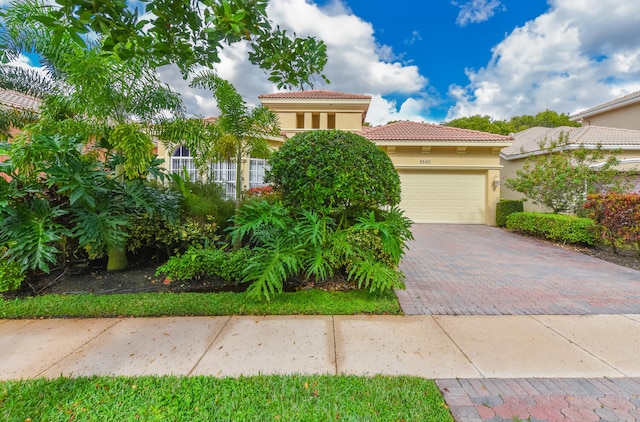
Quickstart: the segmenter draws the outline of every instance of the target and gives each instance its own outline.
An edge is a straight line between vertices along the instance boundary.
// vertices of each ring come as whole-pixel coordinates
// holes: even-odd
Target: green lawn
[[[389,314],[395,315],[402,314],[395,294],[391,291],[380,294],[361,290],[346,292],[327,292],[320,290],[305,290],[296,292],[275,295],[271,302],[257,302],[246,297],[244,293],[146,293],[102,295],[46,295],[0,302],[0,318],[100,317],[131,316],[135,317],[154,316],[205,316],[228,315],[293,315],[297,314],[316,315]]]
[[[0,382],[0,419],[8,421],[119,421],[379,421],[453,421],[441,394],[433,381],[411,377],[302,376],[261,376],[241,378],[185,377],[106,377],[42,379]]]

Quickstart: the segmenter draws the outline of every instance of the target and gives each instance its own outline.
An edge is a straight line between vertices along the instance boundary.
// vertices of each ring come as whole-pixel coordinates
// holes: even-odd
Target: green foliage
[[[245,293],[222,292],[218,293],[143,293],[96,295],[92,294],[62,295],[49,294],[2,301],[0,308],[0,318],[63,318],[76,317],[80,318],[182,316],[253,315],[337,315],[382,314],[400,315],[402,313],[396,296],[392,291],[371,293],[366,290],[355,290],[346,292],[328,291],[317,289],[307,289],[294,292],[285,292],[272,298],[271,302],[259,302],[248,298]]]
[[[140,214],[132,217],[127,230],[128,235],[127,250],[133,253],[141,253],[149,249],[153,251],[157,259],[167,258],[173,255],[184,253],[191,247],[204,248],[212,246],[219,240],[218,227],[215,222],[187,217],[181,219],[180,224],[170,223],[165,219],[158,216],[152,217],[146,214]]]
[[[394,265],[398,265],[403,254],[407,246],[406,244],[409,240],[413,240],[413,236],[410,229],[412,223],[411,220],[404,216],[402,211],[397,207],[393,206],[389,211],[379,211],[380,217],[376,218],[375,212],[371,211],[367,215],[357,219],[357,223],[352,227],[357,231],[367,231],[372,232],[380,238],[383,251],[390,256]]]
[[[404,376],[306,375],[261,375],[248,377],[181,376],[107,377],[40,378],[0,382],[0,416],[7,421],[24,421],[26,415],[38,415],[37,420],[52,422],[115,420],[123,422],[148,421],[258,421],[273,420],[315,422],[324,421],[400,421],[453,422],[453,418],[435,382],[424,378]]]
[[[636,193],[630,193],[624,194],[613,192],[606,193],[608,194],[588,195],[585,207],[589,213],[589,217],[595,221],[598,233],[605,243],[609,244],[616,254],[618,246],[635,248],[640,255],[640,194]]]
[[[511,214],[507,218],[506,227],[511,230],[517,231],[565,243],[582,244],[591,245],[595,244],[594,227],[594,222],[590,219],[564,215],[527,212],[519,212]]]
[[[321,284],[337,274],[341,274],[358,285],[371,291],[382,291],[403,287],[403,276],[396,268],[408,240],[413,238],[409,230],[411,222],[395,207],[388,211],[368,214],[352,227],[339,228],[337,222],[331,217],[307,210],[302,210],[293,216],[281,203],[271,204],[264,200],[245,205],[234,219],[235,226],[231,233],[232,238],[249,237],[255,252],[244,271],[244,281],[252,283],[246,292],[250,298],[271,300],[275,293],[281,293],[285,280],[296,275],[311,280],[317,284]]]
[[[116,125],[110,132],[108,141],[111,146],[120,152],[126,157],[128,157],[123,166],[125,175],[128,179],[133,179],[146,176],[148,168],[153,158],[153,144],[151,138],[147,134],[140,130],[138,125],[130,123],[124,124]]]
[[[3,163],[3,171],[11,177],[11,182],[0,177],[0,192],[3,199],[0,203],[0,217],[5,222],[0,229],[0,246],[8,247],[10,260],[18,261],[23,271],[37,269],[48,272],[52,265],[66,265],[71,256],[101,257],[111,248],[124,250],[127,237],[126,229],[130,224],[132,217],[144,212],[152,216],[156,215],[174,222],[178,211],[178,198],[174,195],[164,195],[141,179],[119,183],[115,179],[113,168],[98,160],[96,154],[80,152],[84,146],[83,140],[72,136],[50,136],[26,131],[5,152],[11,158]]]
[[[594,193],[604,190],[625,190],[625,178],[614,168],[618,163],[616,152],[606,157],[600,146],[592,150],[581,146],[576,149],[569,148],[567,135],[561,136],[559,140],[540,144],[541,154],[528,157],[522,169],[516,172],[516,177],[507,179],[505,185],[509,189],[522,193],[535,204],[539,204],[550,208],[554,213],[573,212],[581,208],[585,201],[587,194]]]
[[[511,200],[501,199],[496,205],[496,227],[504,227],[506,224],[507,217],[512,214],[518,212],[523,212],[523,200]]]
[[[534,127],[548,127],[550,128],[564,126],[575,127],[579,127],[580,123],[569,120],[570,115],[563,113],[559,113],[550,110],[546,110],[535,115],[536,116],[527,115],[515,116],[508,120],[496,120],[487,115],[483,116],[477,115],[455,119],[443,124],[447,126],[480,131],[504,135],[515,133]]]
[[[26,277],[25,272],[21,268],[18,262],[14,261],[10,261],[5,258],[7,252],[5,247],[4,249],[0,249],[0,293],[18,289]]]
[[[182,209],[185,216],[203,224],[214,222],[219,228],[223,230],[227,228],[235,212],[235,204],[233,200],[224,199],[224,188],[216,183],[210,183],[199,180],[193,181],[182,177],[177,173],[170,174],[171,181],[170,188],[174,191],[178,192],[183,196]]]
[[[15,17],[33,16],[41,28],[49,32],[50,44],[55,45],[71,41],[79,49],[90,50],[93,45],[86,45],[84,33],[92,32],[97,34],[103,50],[102,54],[122,61],[143,63],[152,68],[174,63],[178,65],[185,75],[197,65],[209,67],[220,61],[219,51],[223,46],[241,42],[248,42],[248,60],[269,72],[269,78],[281,88],[312,86],[312,78],[321,72],[326,63],[326,44],[312,37],[302,38],[291,36],[278,27],[273,28],[266,12],[268,1],[222,0],[189,2],[178,5],[164,2],[147,2],[145,10],[131,9],[126,2],[111,0],[101,1],[99,6],[80,0],[72,0],[43,8],[39,2],[31,1],[25,6],[13,5],[10,11]],[[2,59],[9,60],[17,57],[19,50],[11,38],[3,37],[0,41],[4,53]]]
[[[164,264],[157,268],[156,275],[165,274],[168,279],[174,281],[180,281],[205,277],[214,277],[231,282],[240,282],[243,277],[243,270],[246,266],[249,259],[253,253],[247,249],[243,249],[228,252],[223,249],[207,248],[202,249],[191,247],[182,255],[172,257]]]
[[[362,211],[372,207],[378,207],[398,204],[400,200],[400,181],[392,162],[385,153],[368,140],[354,133],[334,130],[316,130],[297,134],[286,142],[270,159],[271,169],[266,178],[273,183],[275,189],[281,192],[283,201],[287,207],[305,209],[328,215],[346,212],[350,207]]]

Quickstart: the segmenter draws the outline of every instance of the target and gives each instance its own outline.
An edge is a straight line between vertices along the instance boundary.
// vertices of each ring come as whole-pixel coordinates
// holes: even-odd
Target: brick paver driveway
[[[479,225],[441,225],[415,224],[412,229],[415,238],[399,267],[406,275],[406,290],[397,292],[405,314],[479,315],[520,314],[640,314],[640,272],[581,254],[574,251],[507,232],[496,228]]]

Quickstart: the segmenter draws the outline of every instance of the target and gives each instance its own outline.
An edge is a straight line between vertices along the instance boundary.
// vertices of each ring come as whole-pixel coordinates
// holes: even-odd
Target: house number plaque
[[[431,164],[430,160],[420,160],[420,164],[423,165],[427,164]]]

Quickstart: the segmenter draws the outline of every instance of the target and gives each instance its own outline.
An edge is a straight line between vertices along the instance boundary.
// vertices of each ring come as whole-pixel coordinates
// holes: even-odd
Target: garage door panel
[[[405,211],[405,215],[416,222],[427,223],[485,224],[486,206],[486,174],[481,172],[431,171],[409,171],[405,170],[399,172],[402,189],[402,198],[400,207]]]

